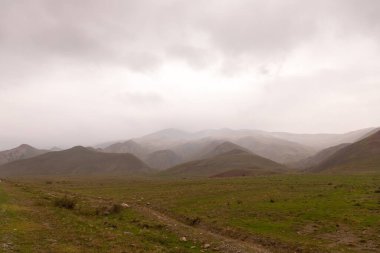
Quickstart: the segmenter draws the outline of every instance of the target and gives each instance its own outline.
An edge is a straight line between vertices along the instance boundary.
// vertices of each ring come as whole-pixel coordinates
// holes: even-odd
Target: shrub
[[[201,221],[200,217],[186,217],[186,223],[189,225],[193,226],[198,225]]]
[[[65,197],[56,198],[54,201],[54,206],[62,208],[70,209],[74,209],[77,202],[74,198],[71,198],[67,196],[63,196]]]
[[[109,205],[105,206],[101,206],[97,207],[95,211],[96,215],[105,215],[116,214],[121,212],[123,208],[120,204],[112,203]]]

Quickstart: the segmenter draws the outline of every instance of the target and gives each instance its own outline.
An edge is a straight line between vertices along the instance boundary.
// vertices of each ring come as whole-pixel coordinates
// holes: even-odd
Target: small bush
[[[112,204],[105,206],[99,206],[95,211],[96,215],[107,215],[120,213],[123,209],[123,208],[120,204],[112,203]]]
[[[120,204],[112,204],[111,208],[110,209],[110,213],[112,214],[116,214],[121,212],[123,208]]]
[[[189,225],[193,226],[198,225],[201,221],[202,220],[198,217],[186,217],[186,223]]]
[[[54,201],[54,206],[62,208],[70,209],[74,209],[77,202],[74,198],[71,198],[67,196],[63,196],[65,197],[56,198]]]

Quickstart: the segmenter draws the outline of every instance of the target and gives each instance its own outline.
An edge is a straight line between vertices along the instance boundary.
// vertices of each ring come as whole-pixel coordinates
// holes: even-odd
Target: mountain
[[[328,147],[338,145],[344,143],[351,143],[357,141],[372,132],[375,128],[364,129],[343,134],[297,134],[244,129],[236,130],[224,128],[222,129],[211,129],[195,132],[187,132],[180,130],[171,128],[152,133],[126,142],[115,143],[105,148],[105,152],[114,152],[121,153],[125,152],[132,153],[142,159],[146,159],[146,156],[150,153],[161,150],[172,150],[185,161],[191,161],[205,158],[206,153],[223,142],[230,142],[249,150],[254,153],[279,163],[288,164],[292,164],[296,162],[307,158]]]
[[[176,153],[171,150],[160,150],[149,154],[145,160],[148,165],[153,168],[160,169],[160,170],[172,167],[183,162],[182,158],[176,154]]]
[[[318,172],[380,172],[380,131],[378,131],[364,139],[344,147],[337,151],[327,159],[322,162],[316,166],[312,167],[309,171]]]
[[[135,156],[131,154],[119,154],[98,152],[79,146],[66,150],[46,153],[32,158],[16,161],[0,166],[0,175],[3,176],[19,177],[30,176],[75,176],[105,175],[139,175],[152,171],[149,167]]]
[[[205,151],[202,155],[201,153],[201,158],[204,159],[213,157],[235,150],[239,150],[247,152],[249,152],[248,150],[238,145],[228,141],[215,141],[211,143],[204,149],[209,149],[209,151],[205,150]]]
[[[2,151],[0,153],[0,165],[19,160],[29,158],[43,154],[48,152],[50,151],[37,149],[31,146],[26,144],[23,144],[13,149]]]
[[[146,135],[139,138],[134,139],[137,143],[153,147],[153,149],[160,150],[162,150],[176,144],[191,140],[193,138],[191,133],[188,133],[184,131],[176,129],[170,128],[171,129],[166,129]]]
[[[288,166],[293,168],[300,169],[308,169],[316,166],[326,160],[338,151],[343,148],[351,144],[347,143],[344,143],[336,146],[330,147],[323,150],[314,155],[302,160],[298,161],[297,162],[288,164]]]
[[[115,143],[107,147],[103,148],[103,151],[109,153],[129,153],[134,155],[142,159],[149,153],[149,150],[145,147],[139,144],[133,140],[127,140],[129,141]]]
[[[294,142],[321,150],[329,147],[338,145],[344,143],[352,143],[366,137],[372,133],[376,132],[380,128],[365,128],[367,129],[362,129],[341,134],[299,134],[280,132],[275,132],[271,133],[272,136],[286,140]]]
[[[237,150],[232,150],[226,153],[218,155],[214,157],[190,162],[184,163],[168,169],[159,174],[163,176],[176,177],[208,177],[231,170],[240,169],[249,169],[259,174],[280,173],[286,170],[284,166],[270,160],[248,152],[239,149]]]
[[[293,142],[273,137],[259,136],[249,136],[247,137],[240,138],[234,141],[237,144],[251,151],[256,154],[269,159],[275,161],[279,163],[288,163],[297,161],[303,159],[312,155],[315,153],[315,150],[306,146]]]

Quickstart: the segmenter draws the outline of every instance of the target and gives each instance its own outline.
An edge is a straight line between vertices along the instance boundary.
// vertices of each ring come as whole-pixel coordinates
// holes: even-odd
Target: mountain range
[[[56,175],[74,176],[79,175],[143,175],[155,173],[161,176],[180,177],[222,177],[242,175],[258,175],[287,172],[290,168],[308,172],[378,172],[380,163],[380,132],[378,128],[369,128],[343,134],[306,134],[276,133],[254,130],[234,130],[228,129],[208,130],[192,133],[174,129],[167,129],[141,137],[113,143],[100,147],[76,147],[61,151],[43,150],[24,144],[16,148],[0,152],[0,176]]]
[[[43,154],[49,152],[48,150],[43,150],[37,149],[31,146],[26,144],[23,144],[13,149],[2,151],[0,153],[0,165],[19,160],[29,158]]]
[[[92,150],[79,146],[66,150],[46,153],[41,155],[26,159],[15,161],[5,164],[0,167],[0,175],[3,176],[77,176],[102,175],[140,175],[151,172],[151,168],[134,155],[126,153],[125,154],[105,153]]]

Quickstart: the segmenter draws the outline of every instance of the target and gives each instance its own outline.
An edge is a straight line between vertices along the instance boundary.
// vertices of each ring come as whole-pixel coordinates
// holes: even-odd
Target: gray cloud
[[[3,146],[11,146],[23,140],[43,145],[57,145],[61,142],[70,145],[75,142],[91,143],[100,140],[123,138],[165,127],[179,127],[191,129],[212,127],[259,128],[307,132],[324,131],[343,131],[380,124],[375,108],[379,108],[380,80],[378,59],[380,55],[380,2],[376,0],[327,0],[315,1],[293,0],[241,0],[237,1],[225,0],[196,1],[174,0],[85,0],[50,1],[2,0],[0,4],[0,115]],[[42,141],[40,136],[46,134],[47,124],[53,124],[63,138],[52,135]],[[69,139],[66,135],[80,135],[79,139]]]
[[[380,4],[374,0],[359,1],[355,0],[345,1],[341,0],[329,1],[251,1],[244,0],[238,1],[175,1],[167,0],[158,2],[149,0],[137,1],[110,0],[106,2],[101,0],[89,1],[66,1],[54,2],[45,0],[29,1],[2,1],[0,13],[0,41],[3,51],[11,52],[10,58],[22,55],[25,61],[50,61],[58,57],[69,57],[80,61],[122,64],[136,71],[142,71],[160,66],[169,57],[181,58],[193,66],[207,66],[206,55],[220,54],[223,63],[235,65],[244,60],[252,62],[263,61],[279,61],[290,54],[294,49],[310,40],[317,39],[320,34],[333,31],[339,36],[354,36],[365,33],[368,37],[378,40],[380,34],[379,19]],[[3,58],[3,62],[9,62],[7,58]]]

